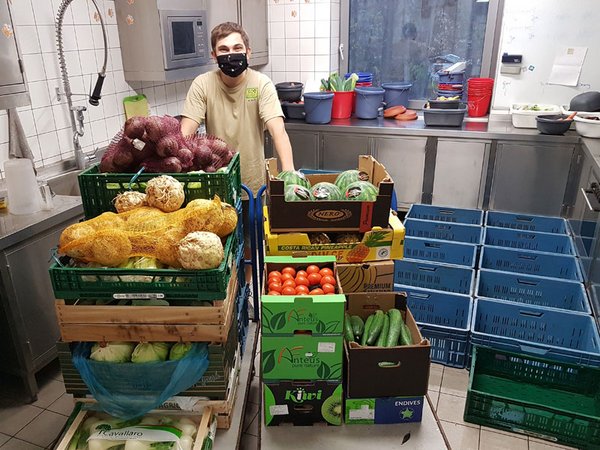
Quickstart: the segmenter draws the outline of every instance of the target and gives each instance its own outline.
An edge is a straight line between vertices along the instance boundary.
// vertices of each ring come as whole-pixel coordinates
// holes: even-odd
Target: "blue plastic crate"
[[[431,348],[431,360],[451,367],[464,368],[467,361],[467,352],[469,341],[469,331],[473,306],[473,302],[470,296],[425,289],[420,289],[405,285],[395,285],[394,291],[406,291],[408,306],[420,329],[423,336],[430,340]]]
[[[421,261],[408,259],[401,260],[394,260],[394,283],[398,284],[456,293],[468,295],[472,294],[474,287],[475,270],[459,266],[434,263],[429,263]]]
[[[445,223],[437,221],[414,219],[406,219],[404,223],[406,236],[422,238],[443,240],[481,245],[483,237],[483,227],[476,225],[470,225],[451,223]]]
[[[484,245],[513,248],[570,255],[575,256],[575,251],[573,243],[570,236],[566,235],[547,233],[516,230],[506,228],[488,227],[484,227]]]
[[[406,216],[406,218],[447,222],[456,223],[475,225],[483,225],[483,210],[466,209],[432,205],[418,204],[412,204]]]
[[[471,330],[471,344],[480,345],[568,362],[583,365],[600,366],[600,341],[596,325],[591,316],[582,314],[535,306],[528,306],[504,301],[478,298],[475,302]]]
[[[540,216],[506,212],[492,211],[488,211],[486,214],[485,226],[515,229],[529,231],[563,234],[568,234],[568,228],[565,219],[558,217]]]
[[[410,237],[406,237],[404,243],[404,257],[411,259],[415,259],[457,265],[473,268],[476,262],[477,246],[472,244],[458,243],[441,240],[429,239]]]
[[[583,284],[578,282],[565,280],[484,269],[479,269],[477,276],[475,296],[504,300],[524,304],[561,309],[586,314],[591,314],[589,303]]]
[[[573,256],[524,250],[512,249],[500,247],[483,246],[479,262],[479,267],[483,269],[488,269],[564,279],[582,282],[583,277],[578,259]]]

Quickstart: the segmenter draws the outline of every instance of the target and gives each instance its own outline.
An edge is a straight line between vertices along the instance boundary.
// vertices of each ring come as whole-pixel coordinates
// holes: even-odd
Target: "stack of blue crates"
[[[479,210],[416,204],[409,209],[404,223],[406,231],[404,254],[404,259],[395,261],[395,290],[407,293],[408,305],[424,336],[431,341],[431,360],[452,367],[465,368],[469,347],[469,331],[473,308],[473,297],[475,286],[475,271],[479,250],[483,240],[483,211]]]
[[[471,343],[562,361],[600,366],[600,338],[591,314],[590,304],[583,283],[584,279],[580,261],[576,256],[575,249],[564,218],[526,215],[516,213],[488,211],[485,220],[483,243],[479,260],[475,291],[476,297],[471,326]]]

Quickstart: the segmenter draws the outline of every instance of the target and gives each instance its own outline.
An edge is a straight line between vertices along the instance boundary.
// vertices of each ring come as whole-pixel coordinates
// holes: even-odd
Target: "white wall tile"
[[[114,94],[108,94],[102,96],[102,101],[104,105],[104,113],[106,118],[117,116],[120,111],[117,102],[117,96]]]
[[[330,40],[326,38],[319,38],[315,39],[315,54],[318,55],[329,55],[330,53]]]
[[[276,39],[274,38],[270,40],[270,55],[285,55],[285,39]]]
[[[25,133],[26,137],[36,136],[37,132],[34,119],[33,112],[30,108],[26,110],[18,110],[19,117]]]
[[[40,133],[39,138],[41,153],[43,159],[49,158],[60,155],[60,151],[57,133],[56,130],[48,133]]]
[[[73,18],[73,21],[76,25],[89,24],[91,23],[91,19],[90,10],[88,7],[88,2],[91,10],[95,10],[91,2],[83,1],[73,1],[70,6]]]
[[[95,52],[96,53],[97,71],[101,69],[104,62],[104,59],[105,55],[104,50],[100,50],[96,49]],[[110,52],[107,52],[106,57],[107,57],[106,66],[106,71],[108,72],[113,70],[110,56]]]
[[[82,70],[78,51],[69,51],[64,53],[65,61],[67,69],[68,76],[78,76],[82,75]]]
[[[286,39],[286,56],[293,55],[299,55],[300,49],[300,44],[299,39]]]
[[[314,38],[315,36],[315,22],[313,21],[302,21],[300,25],[300,37],[303,38]]]
[[[177,97],[176,84],[174,83],[170,83],[166,85],[166,99],[168,103],[169,103],[177,101]]]
[[[46,76],[48,80],[57,79],[60,77],[60,72],[58,62],[58,56],[54,53],[43,53],[42,56]]]
[[[99,120],[91,122],[91,128],[92,136],[94,143],[100,143],[109,140],[106,128],[106,124],[105,120]]]
[[[114,4],[114,2],[105,1],[104,3],[104,7],[102,16],[106,24],[116,24],[116,12]]]
[[[115,117],[110,117],[106,119],[106,122],[107,134],[109,138],[109,141],[120,131],[123,126],[124,122],[117,116],[113,116]]]
[[[311,55],[307,56],[301,56],[300,59],[300,67],[301,71],[306,72],[313,72],[315,69],[315,57],[314,55]]]
[[[37,167],[39,167],[42,160],[41,147],[40,149],[39,139],[37,135],[33,135],[35,136],[28,137],[27,140],[29,146],[34,156],[34,160],[36,168]]]
[[[40,48],[43,53],[47,53],[56,52],[56,38],[55,27],[50,25],[43,25],[41,26],[37,26],[37,30],[39,38]]]
[[[41,53],[40,43],[38,37],[36,26],[32,25],[25,25],[16,27],[14,31],[18,41],[20,51],[22,55]]]
[[[59,150],[60,154],[65,156],[74,153],[74,146],[72,140],[72,136],[73,134],[71,128],[65,128],[57,130],[57,134]]]
[[[293,82],[300,81],[300,79],[301,73],[298,71],[286,71],[286,81],[295,81]]]
[[[94,50],[94,41],[92,31],[92,27],[89,25],[76,25],[75,28],[76,37],[77,41],[77,45],[79,50]]]
[[[99,50],[104,48],[104,43],[102,29],[100,25],[98,24],[95,24],[91,25],[92,36],[94,48]]]
[[[315,65],[315,71],[326,72],[330,71],[329,70],[329,64],[330,62],[329,55],[317,55],[314,57]]]
[[[330,25],[329,21],[325,21],[319,20],[315,22],[315,26],[314,37],[319,38],[327,38],[329,37],[331,32]]]
[[[62,35],[63,47],[64,51],[74,51],[78,50],[77,43],[77,39],[75,31],[75,27],[71,25],[63,25]]]
[[[285,57],[286,61],[286,72],[299,72],[300,70],[300,56],[294,55],[288,55]]]
[[[270,56],[271,62],[272,72],[285,72],[285,56],[279,56],[275,55],[271,57]]]
[[[85,76],[91,74],[97,74],[99,70],[99,66],[96,60],[96,54],[95,50],[81,50],[79,53],[81,67],[82,69],[82,74]],[[95,77],[94,82],[95,84]]]
[[[120,43],[117,25],[107,25],[106,27],[107,31],[108,41],[109,48],[118,48],[120,47]]]
[[[13,20],[13,24],[17,26],[24,25],[35,25],[35,20],[31,0],[16,0],[11,2],[11,15]]]
[[[297,21],[299,21],[299,5],[297,4],[286,4],[284,7],[285,11],[284,15],[285,19],[286,22]]]
[[[328,2],[326,3],[319,3],[315,4],[315,16],[316,20],[321,21],[325,21],[329,22],[331,15],[331,6]]]
[[[47,0],[44,0],[35,2],[34,15],[35,21],[37,25],[54,25],[57,12],[53,7],[51,2]]]
[[[300,45],[299,54],[302,55],[314,55],[315,53],[315,39],[313,38],[303,38],[305,39],[300,39]]]
[[[285,22],[281,21],[277,22],[271,22],[269,26],[270,26],[270,33],[269,37],[272,38],[283,38],[285,37],[284,32],[285,34]]]
[[[0,143],[4,143],[8,142],[8,118],[6,113],[5,113],[1,115],[0,116]]]
[[[315,5],[311,3],[304,3],[300,4],[300,20],[303,21],[314,21],[315,19]]]
[[[88,92],[85,86],[84,79],[82,75],[73,76],[69,75],[69,81],[73,95],[73,103],[76,104],[79,102],[85,102],[88,101],[81,96],[83,95],[87,96]]]
[[[284,71],[275,71],[273,73],[272,71],[271,77],[272,81],[276,84],[276,83],[283,82],[287,81],[286,74],[286,72]]]
[[[46,78],[46,74],[41,53],[36,54],[23,55],[23,59],[25,70],[27,80],[31,82],[45,80]]]
[[[314,71],[302,71],[301,74],[301,80],[304,84],[305,88],[309,80],[313,80],[315,78]]]
[[[285,20],[285,6],[282,4],[274,4],[269,6],[269,20],[273,22],[281,22]]]
[[[121,51],[120,49],[110,49],[109,52],[112,66],[112,70],[117,71],[122,71],[123,69]]]
[[[166,114],[173,116],[179,115],[180,113],[179,107],[177,103],[178,102],[171,102],[167,104],[167,110]]]
[[[38,134],[48,133],[55,130],[55,126],[53,112],[51,107],[45,107],[41,108],[33,109],[33,114]]]
[[[55,124],[57,129],[61,129],[64,128],[69,127],[69,131],[71,126],[70,117],[70,113],[67,104],[53,105],[52,108]]]
[[[285,23],[285,38],[288,39],[292,39],[299,38],[300,34],[300,23],[297,21],[289,22],[289,21]]]
[[[32,108],[37,108],[51,105],[50,104],[50,98],[48,86],[48,82],[44,80],[45,81],[28,82],[29,91],[31,99],[31,104]]]
[[[163,105],[167,103],[167,98],[166,89],[164,85],[154,86],[155,96],[156,106],[158,106]]]
[[[104,109],[104,102],[100,101],[98,106],[94,106],[89,104],[89,101],[86,106],[87,108],[87,113],[90,121],[94,122],[95,121],[104,120],[105,116]]]

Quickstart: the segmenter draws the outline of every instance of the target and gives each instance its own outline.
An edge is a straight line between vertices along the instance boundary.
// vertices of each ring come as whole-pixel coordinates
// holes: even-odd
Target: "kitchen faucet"
[[[84,134],[84,113],[86,110],[86,106],[74,106],[72,100],[72,93],[68,76],[63,44],[63,37],[62,32],[64,16],[67,9],[73,0],[62,0],[58,12],[56,23],[56,31],[58,55],[63,85],[64,93],[66,97],[69,110],[73,134],[73,141],[76,165],[77,169],[82,170],[86,168],[87,162],[92,158],[84,153],[79,140]],[[107,36],[104,21],[96,0],[91,0],[97,11],[102,30],[104,49],[104,61],[93,91],[89,97],[89,103],[94,106],[98,106],[102,87],[106,74],[106,70],[108,54]]]

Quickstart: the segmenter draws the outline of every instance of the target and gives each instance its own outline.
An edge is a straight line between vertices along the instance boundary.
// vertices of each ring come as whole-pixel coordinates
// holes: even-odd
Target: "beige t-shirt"
[[[264,132],[266,122],[275,117],[284,117],[276,90],[272,82],[267,76],[249,68],[244,82],[233,88],[227,87],[220,78],[218,70],[203,74],[195,78],[188,92],[183,110],[182,115],[200,123],[205,122],[207,133],[221,138],[240,153],[241,163],[242,182],[256,193],[259,188],[265,181],[264,158]]]

